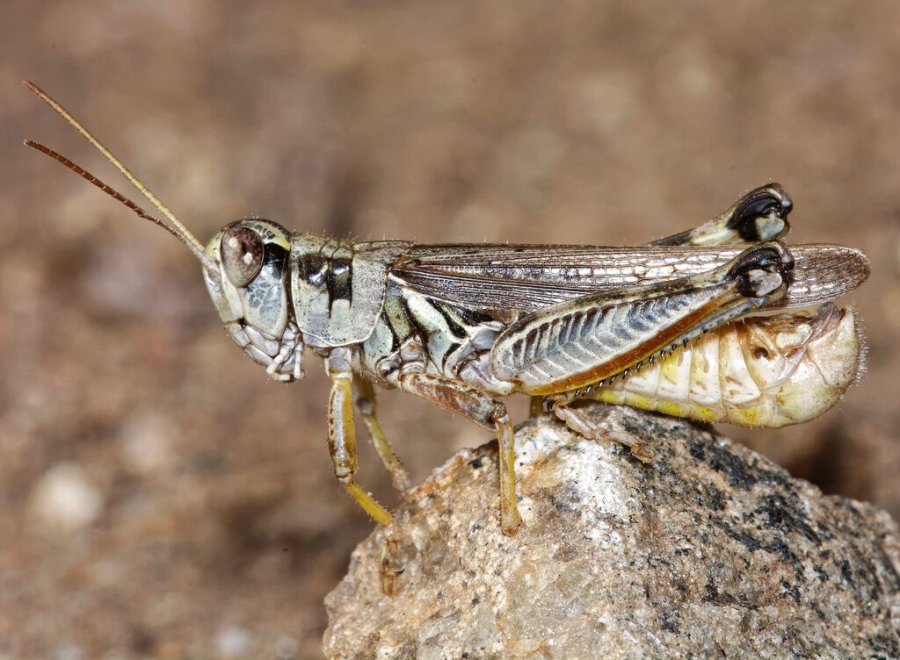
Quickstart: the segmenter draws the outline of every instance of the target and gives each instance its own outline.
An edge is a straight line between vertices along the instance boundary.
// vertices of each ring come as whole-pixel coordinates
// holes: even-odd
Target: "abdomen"
[[[701,421],[723,422],[752,427],[780,427],[813,419],[834,406],[855,378],[860,368],[860,339],[853,312],[827,304],[815,311],[767,317],[757,317],[720,328],[638,370],[590,392],[586,397],[608,403],[621,404]]]

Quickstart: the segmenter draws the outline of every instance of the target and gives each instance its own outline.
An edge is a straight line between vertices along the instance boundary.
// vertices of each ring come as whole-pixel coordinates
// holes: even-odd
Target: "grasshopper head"
[[[275,380],[290,381],[302,378],[301,359],[303,348],[302,335],[291,315],[287,276],[290,233],[278,224],[262,219],[239,220],[226,226],[215,235],[205,248],[167,206],[108,149],[70,113],[34,83],[23,81],[24,86],[46,103],[86,139],[145,197],[162,213],[162,217],[156,217],[87,171],[52,149],[32,140],[26,140],[25,144],[56,160],[130,209],[140,217],[162,227],[185,245],[203,266],[205,280],[209,293],[228,332],[253,360],[267,367],[267,371]]]
[[[215,267],[204,267],[204,278],[210,295],[223,323],[231,336],[254,361],[266,367],[271,377],[284,381],[292,381],[301,377],[302,335],[291,317],[288,274],[288,259],[290,251],[290,232],[276,223],[262,219],[243,219],[231,223],[215,234],[206,247],[204,255]]]

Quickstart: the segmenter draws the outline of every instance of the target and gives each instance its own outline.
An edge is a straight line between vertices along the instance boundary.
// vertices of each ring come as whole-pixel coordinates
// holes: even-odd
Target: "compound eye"
[[[236,287],[243,287],[252,282],[262,268],[264,257],[264,245],[262,240],[256,232],[244,227],[231,227],[224,232],[221,241],[221,253],[224,270],[229,281]]]

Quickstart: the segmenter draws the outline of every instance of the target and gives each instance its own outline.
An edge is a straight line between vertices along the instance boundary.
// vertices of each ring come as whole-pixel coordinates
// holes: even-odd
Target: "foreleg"
[[[356,437],[353,410],[353,374],[351,369],[348,349],[333,349],[326,361],[326,368],[331,380],[331,387],[328,412],[328,442],[335,475],[343,487],[366,512],[379,524],[388,525],[393,521],[390,513],[375,500],[372,496],[358,485],[355,480],[357,465]]]

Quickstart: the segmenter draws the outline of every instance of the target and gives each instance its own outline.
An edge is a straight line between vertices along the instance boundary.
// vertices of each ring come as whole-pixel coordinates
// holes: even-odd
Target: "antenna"
[[[64,156],[40,143],[26,139],[25,144],[56,160],[133,211],[140,217],[161,226],[184,243],[201,262],[206,269],[214,273],[218,271],[217,265],[205,255],[204,247],[166,205],[144,184],[108,149],[70,113],[61,105],[35,84],[29,81],[23,81],[23,85],[48,105],[89,142],[140,192],[163,214],[165,220],[155,217],[114,189]]]

